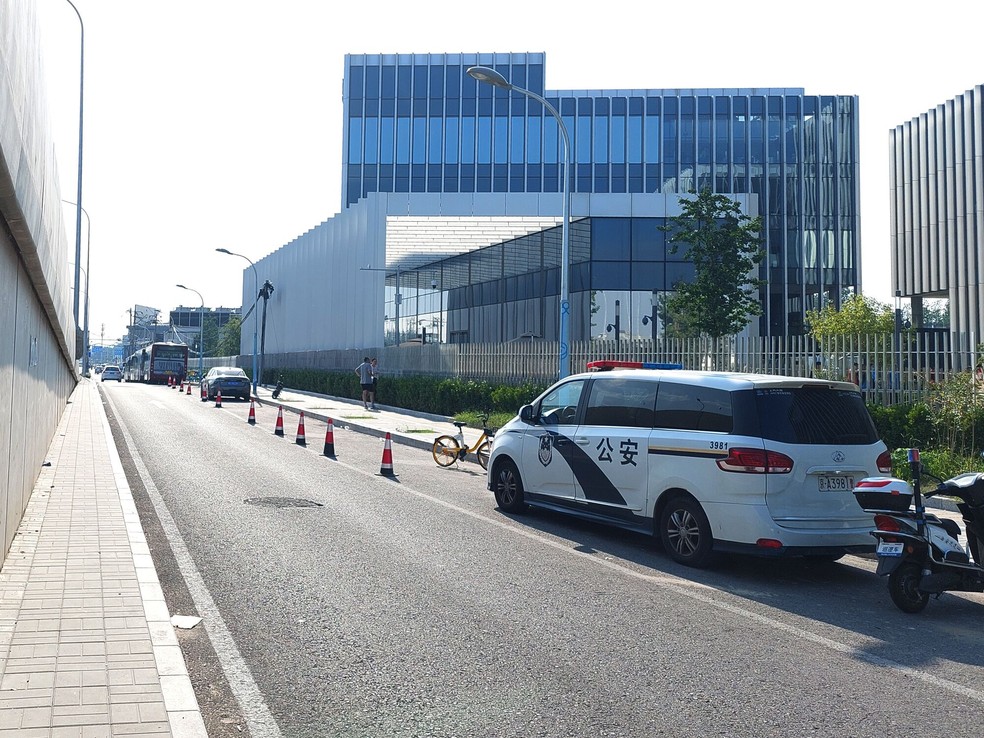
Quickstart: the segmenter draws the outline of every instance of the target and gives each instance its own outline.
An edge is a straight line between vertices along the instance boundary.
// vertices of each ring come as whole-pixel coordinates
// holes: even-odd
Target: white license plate
[[[818,477],[819,491],[852,491],[854,487],[855,481],[853,476],[837,475],[822,475]]]
[[[897,557],[903,555],[904,544],[901,542],[893,542],[879,541],[876,550],[876,554],[880,556],[886,556]]]

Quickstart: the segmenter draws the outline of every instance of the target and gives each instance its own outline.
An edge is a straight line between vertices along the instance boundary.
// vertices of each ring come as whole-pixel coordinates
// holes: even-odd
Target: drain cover
[[[278,497],[258,497],[256,498],[248,498],[243,502],[253,505],[280,508],[304,508],[323,507],[322,503],[310,500],[298,498]]]

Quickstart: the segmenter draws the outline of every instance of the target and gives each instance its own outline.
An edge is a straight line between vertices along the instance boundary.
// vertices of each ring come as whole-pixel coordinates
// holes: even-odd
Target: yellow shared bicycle
[[[487,412],[481,415],[483,430],[481,435],[472,447],[465,442],[462,427],[468,424],[460,421],[451,421],[458,428],[456,435],[440,435],[433,443],[432,452],[435,462],[442,467],[448,467],[459,461],[465,460],[469,453],[475,453],[482,468],[486,470],[491,450],[491,437],[494,436],[495,431],[487,427],[489,416]]]

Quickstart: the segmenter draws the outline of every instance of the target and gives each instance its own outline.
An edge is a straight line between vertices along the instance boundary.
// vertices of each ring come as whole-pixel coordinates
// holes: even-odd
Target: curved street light
[[[258,315],[254,314],[253,348],[252,357],[252,385],[253,393],[255,396],[257,392],[258,374],[257,341],[257,329]],[[253,261],[241,254],[235,253],[223,248],[215,248],[217,252],[240,257],[246,260],[250,265],[252,269],[254,278],[254,294],[259,295],[259,289],[257,273]],[[257,296],[254,300],[258,299]]]
[[[200,292],[194,289],[181,284],[177,284],[176,287],[191,291],[198,295],[201,301],[200,322],[199,351],[198,371],[199,377],[199,382],[203,377],[203,354],[204,350],[203,335],[204,313],[204,300]]]
[[[84,91],[84,25],[80,14],[77,8],[71,0],[66,0],[77,16],[80,24],[80,78],[79,111],[78,155],[77,178],[77,191],[76,200],[79,205],[76,218],[76,243],[75,256],[76,260],[75,283],[75,291],[73,309],[77,329],[79,320],[79,304],[81,244],[81,213],[82,191],[83,151]],[[88,348],[84,342],[84,350]]]
[[[89,271],[91,251],[91,220],[86,210],[77,203],[62,199],[63,202],[77,207],[78,211],[85,214],[87,226],[87,232],[86,245],[87,251],[85,272],[86,280],[84,311],[83,343],[82,372],[83,376],[87,376],[90,368],[89,351],[90,351],[89,340]],[[77,251],[77,259],[80,258]]]
[[[563,212],[562,235],[562,245],[560,271],[559,359],[558,378],[562,379],[570,374],[569,329],[570,310],[569,287],[569,273],[570,177],[570,144],[568,131],[563,120],[552,104],[538,94],[512,84],[497,71],[488,67],[476,66],[468,69],[467,74],[479,81],[507,91],[513,91],[531,98],[542,104],[554,117],[562,134],[564,147]]]

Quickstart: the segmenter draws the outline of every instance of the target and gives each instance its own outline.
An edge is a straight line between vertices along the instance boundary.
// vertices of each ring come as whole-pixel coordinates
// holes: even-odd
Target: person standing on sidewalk
[[[362,391],[362,397],[365,409],[369,411],[369,405],[370,395],[373,390],[373,369],[368,356],[366,356],[361,364],[355,368],[355,373],[359,378]]]
[[[376,396],[379,372],[377,358],[373,356],[370,362],[372,371],[372,388],[370,392],[370,396],[371,410],[376,410]]]

